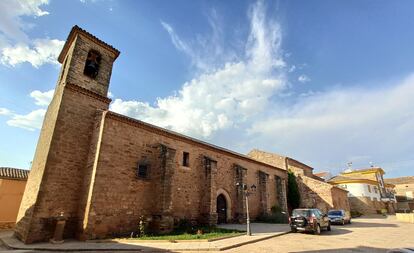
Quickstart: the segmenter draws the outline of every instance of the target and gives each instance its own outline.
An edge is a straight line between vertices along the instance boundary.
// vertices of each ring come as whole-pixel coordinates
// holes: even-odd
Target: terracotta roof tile
[[[414,184],[414,176],[405,176],[407,177],[403,177],[393,178],[385,179],[383,180],[387,183],[394,184]]]
[[[0,167],[0,178],[13,179],[23,180],[27,180],[29,174],[29,170],[20,169],[14,168],[4,167]]]
[[[89,38],[114,53],[115,59],[119,56],[120,52],[119,50],[115,48],[111,45],[101,40],[92,34],[83,29],[76,25],[74,26],[73,26],[71,30],[59,56],[58,57],[58,62],[63,63],[64,58],[69,47],[76,34],[81,34]]]

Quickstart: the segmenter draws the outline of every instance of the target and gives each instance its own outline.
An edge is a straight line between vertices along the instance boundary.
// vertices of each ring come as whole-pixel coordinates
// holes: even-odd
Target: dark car
[[[387,253],[414,253],[414,247],[410,248],[401,248],[388,250]]]
[[[345,225],[346,223],[350,224],[351,222],[351,217],[349,213],[343,210],[332,210],[328,211],[328,216],[332,224],[338,224]]]
[[[327,231],[331,231],[331,224],[329,219],[327,215],[322,213],[319,209],[294,209],[290,218],[289,216],[289,222],[292,232],[304,231],[305,232],[312,232],[315,234],[319,235],[322,229],[326,229]]]

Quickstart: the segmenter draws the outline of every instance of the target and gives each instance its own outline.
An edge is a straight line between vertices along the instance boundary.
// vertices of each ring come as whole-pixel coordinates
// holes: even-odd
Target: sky
[[[351,161],[354,169],[368,167],[372,164],[384,168],[387,178],[414,175],[414,36],[413,1],[324,1],[320,0],[260,1],[194,1],[176,0],[172,1],[82,0],[78,1],[32,0],[28,1],[2,0],[0,4],[0,166],[30,169],[43,118],[55,88],[60,66],[56,59],[72,26],[78,25],[121,51],[120,55],[114,65],[110,86],[111,110],[123,114],[245,154],[255,148],[288,156],[314,167],[316,171],[329,171],[334,175],[344,170]]]

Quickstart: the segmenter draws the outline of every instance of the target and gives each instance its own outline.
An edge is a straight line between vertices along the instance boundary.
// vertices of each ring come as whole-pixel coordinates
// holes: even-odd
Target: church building
[[[287,174],[285,170],[249,157],[178,133],[109,111],[108,91],[113,64],[120,54],[118,50],[75,25],[71,31],[58,59],[62,66],[57,82],[54,95],[46,113],[27,184],[20,208],[15,229],[15,235],[25,243],[51,240],[56,227],[56,219],[65,218],[64,238],[76,238],[82,240],[111,237],[136,231],[141,217],[145,218],[154,230],[161,233],[171,231],[180,220],[186,219],[199,224],[213,224],[231,222],[244,222],[246,218],[246,202],[244,186],[250,191],[249,198],[250,215],[253,220],[260,215],[269,213],[273,206],[287,211],[286,196]]]

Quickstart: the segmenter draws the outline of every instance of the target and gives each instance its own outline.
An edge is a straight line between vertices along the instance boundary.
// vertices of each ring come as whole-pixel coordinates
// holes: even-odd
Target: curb
[[[209,239],[192,239],[182,240],[178,239],[174,240],[175,239],[169,240],[150,240],[130,239],[111,239],[91,240],[86,240],[86,242],[93,243],[125,243],[129,244],[142,243],[191,243],[210,242],[214,242],[226,239],[243,236],[245,235],[245,233],[241,233],[241,234],[232,235]]]
[[[135,252],[155,252],[188,251],[222,251],[230,249],[235,248],[249,244],[254,243],[272,238],[281,236],[290,233],[290,231],[282,232],[277,234],[266,236],[252,240],[244,242],[238,243],[232,245],[220,247],[202,248],[185,248],[179,249],[181,248],[165,249],[138,249],[140,248],[132,249],[125,249],[113,247],[103,248],[87,248],[89,249],[81,248],[59,248],[53,249],[55,248],[41,247],[18,247],[14,246],[10,243],[4,238],[0,238],[0,240],[8,249],[21,250],[33,250],[46,251],[69,252],[77,251],[81,252],[102,251],[112,251]],[[145,245],[141,247],[146,247]]]
[[[261,238],[260,238],[253,240],[232,245],[219,248],[217,249],[220,251],[222,251],[230,249],[239,247],[245,245],[249,244],[254,243],[265,240],[272,238],[281,236],[290,233],[290,231],[286,231],[288,232],[283,232],[275,235],[271,235]]]

